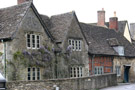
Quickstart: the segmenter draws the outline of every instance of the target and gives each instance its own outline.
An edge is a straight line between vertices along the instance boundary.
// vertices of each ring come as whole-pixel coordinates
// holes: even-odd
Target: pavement
[[[99,90],[135,90],[135,83],[130,84],[132,83],[119,83],[118,86],[115,86],[101,89]]]

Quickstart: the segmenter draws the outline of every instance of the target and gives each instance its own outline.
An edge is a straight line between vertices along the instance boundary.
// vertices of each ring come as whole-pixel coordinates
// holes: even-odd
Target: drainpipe
[[[94,73],[94,66],[95,68],[94,63],[94,59],[95,55],[92,55],[92,76]]]
[[[5,79],[6,77],[6,41],[5,44],[3,40],[0,41],[4,44],[4,67]]]

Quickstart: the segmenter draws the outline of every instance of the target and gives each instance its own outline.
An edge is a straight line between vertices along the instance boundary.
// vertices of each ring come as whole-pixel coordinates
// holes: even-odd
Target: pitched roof
[[[122,20],[124,21],[118,21],[118,31],[119,33],[124,34],[125,27],[127,22],[127,20]],[[105,26],[109,28],[109,22],[105,22]],[[92,25],[97,25],[97,23],[89,23]]]
[[[18,29],[18,25],[19,25],[23,18],[26,14],[29,8],[31,7],[33,10],[35,14],[39,20],[48,36],[50,37],[53,42],[53,38],[50,33],[46,27],[46,25],[44,25],[44,21],[42,20],[45,20],[47,23],[47,19],[43,19],[41,17],[35,7],[32,2],[24,2],[24,3],[10,7],[2,9],[0,9],[0,39],[12,39],[15,33]]]
[[[116,41],[117,39],[118,43],[115,42],[115,44],[119,44],[119,46],[123,46],[124,48],[124,50],[125,56],[130,57],[135,57],[135,49],[131,43],[120,33],[117,33],[115,30],[102,27],[98,26],[91,25],[82,23],[80,24],[82,28],[87,40],[89,43],[89,53],[96,54],[114,55],[118,55],[118,54],[109,43],[109,41],[115,38],[116,39],[112,41]]]
[[[40,15],[40,16],[42,19],[47,28],[50,29],[51,27],[51,22],[49,17],[45,15]]]
[[[125,28],[127,21],[125,20],[123,21],[118,21],[118,31],[119,33],[124,34]],[[109,26],[109,22],[107,22],[105,23],[108,28]]]
[[[30,6],[31,3],[27,2],[24,3],[19,5],[17,5],[10,7],[2,9],[0,9],[0,39],[12,38],[13,34],[16,32],[18,25],[21,21],[27,11]]]
[[[69,29],[70,24],[71,24],[73,17],[73,12],[68,12],[70,13],[59,14],[61,15],[55,15],[50,18],[51,26],[50,30],[49,30],[52,35],[55,39],[57,41],[58,41],[62,42],[64,39]]]

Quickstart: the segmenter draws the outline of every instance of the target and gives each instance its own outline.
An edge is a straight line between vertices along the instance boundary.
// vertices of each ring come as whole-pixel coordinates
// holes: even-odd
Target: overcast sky
[[[135,22],[135,0],[33,0],[34,4],[37,9],[39,13],[49,16],[57,14],[59,14],[74,11],[75,11],[79,20],[79,21],[89,23],[97,22],[97,11],[102,9],[103,7],[106,12],[106,21],[109,21],[109,17],[115,16],[114,15],[114,11],[116,11],[116,16],[117,16],[119,20],[128,20],[129,23],[131,23]],[[0,0],[0,8],[8,7],[17,4],[17,0]]]

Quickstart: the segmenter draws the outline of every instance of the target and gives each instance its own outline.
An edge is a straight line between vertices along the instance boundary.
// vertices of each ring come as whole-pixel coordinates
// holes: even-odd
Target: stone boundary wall
[[[117,78],[116,74],[106,74],[102,75],[99,75],[87,77],[77,78],[72,78],[58,79],[48,80],[32,81],[21,81],[7,82],[6,87],[8,88],[5,90],[91,90],[100,88],[104,88],[105,87],[117,85]]]

